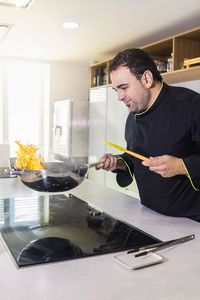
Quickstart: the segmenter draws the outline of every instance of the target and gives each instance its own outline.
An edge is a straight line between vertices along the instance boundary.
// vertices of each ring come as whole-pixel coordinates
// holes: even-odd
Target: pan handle
[[[94,167],[99,164],[101,163],[99,162],[93,162],[95,163],[88,164],[88,168]]]
[[[20,170],[10,169],[5,169],[5,174],[10,175],[23,175],[24,173],[24,169]]]
[[[95,163],[88,164],[88,168],[94,167],[102,162],[93,162]],[[117,160],[121,159],[117,156],[116,157],[117,157]]]

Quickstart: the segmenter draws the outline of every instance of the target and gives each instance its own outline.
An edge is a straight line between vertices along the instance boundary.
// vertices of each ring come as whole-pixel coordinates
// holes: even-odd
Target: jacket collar
[[[140,113],[134,113],[135,120],[137,118],[139,118],[145,116],[150,113],[161,103],[167,90],[167,84],[162,81],[162,84],[159,92],[156,98],[151,106],[142,112]]]

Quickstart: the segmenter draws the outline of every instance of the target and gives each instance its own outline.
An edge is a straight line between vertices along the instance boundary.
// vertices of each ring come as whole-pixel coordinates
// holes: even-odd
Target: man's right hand
[[[103,169],[107,171],[112,171],[116,169],[117,167],[117,157],[109,153],[106,154],[99,160],[100,162],[101,163],[96,166],[97,171],[99,169]]]
[[[123,161],[116,156],[113,155],[109,153],[107,153],[99,160],[100,162],[101,163],[96,166],[97,171],[99,169],[103,169],[107,171],[115,171],[113,170],[118,169],[125,170],[126,168],[126,167]]]

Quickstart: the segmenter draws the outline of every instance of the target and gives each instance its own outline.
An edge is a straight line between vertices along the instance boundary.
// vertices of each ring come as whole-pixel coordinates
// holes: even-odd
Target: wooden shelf
[[[160,57],[158,58],[165,57],[170,57],[173,50],[173,38],[168,38],[157,42],[146,45],[140,48],[143,50],[146,52],[147,52],[153,57]]]
[[[161,74],[163,78],[164,81],[168,84],[176,83],[181,82],[196,80],[200,80],[200,66],[196,67],[193,67],[185,69],[177,70]]]
[[[111,86],[111,83],[107,84],[98,86],[94,86],[90,88],[91,90],[95,89],[102,88],[106,87]]]
[[[184,67],[189,68],[193,66],[198,64],[199,66],[200,64],[200,57],[196,57],[198,58],[189,59],[185,59],[184,62]]]
[[[200,66],[194,66],[183,70],[185,59],[193,59],[200,56],[200,27],[196,28],[185,32],[147,45],[142,46],[141,49],[142,49],[151,55],[154,59],[158,59],[167,62],[167,59],[171,57],[171,53],[173,56],[172,71],[161,74],[165,82],[169,84],[187,81],[196,80],[200,80]],[[91,88],[101,86],[106,86],[111,84],[110,76],[109,71],[109,64],[112,58],[97,63],[90,66],[91,70],[90,75],[91,73],[90,86]],[[104,77],[103,84],[99,85],[95,83],[96,70],[100,70],[103,65],[106,71],[106,81]]]

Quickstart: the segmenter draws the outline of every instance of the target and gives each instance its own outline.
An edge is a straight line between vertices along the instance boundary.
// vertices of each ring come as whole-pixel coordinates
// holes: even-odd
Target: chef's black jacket
[[[187,175],[179,175],[169,178],[165,178],[160,175],[150,171],[148,167],[143,166],[140,160],[125,153],[120,156],[129,167],[126,171],[117,170],[117,181],[120,186],[124,187],[130,184],[133,180],[133,176],[135,176],[142,204],[162,214],[173,216],[180,216],[196,218],[200,217],[200,94],[187,88],[170,86],[164,83],[162,88],[157,98],[151,107],[145,111],[139,114],[130,112],[126,122],[125,137],[127,144],[127,149],[148,157],[152,156],[171,155],[182,159],[182,161],[187,171]]]

